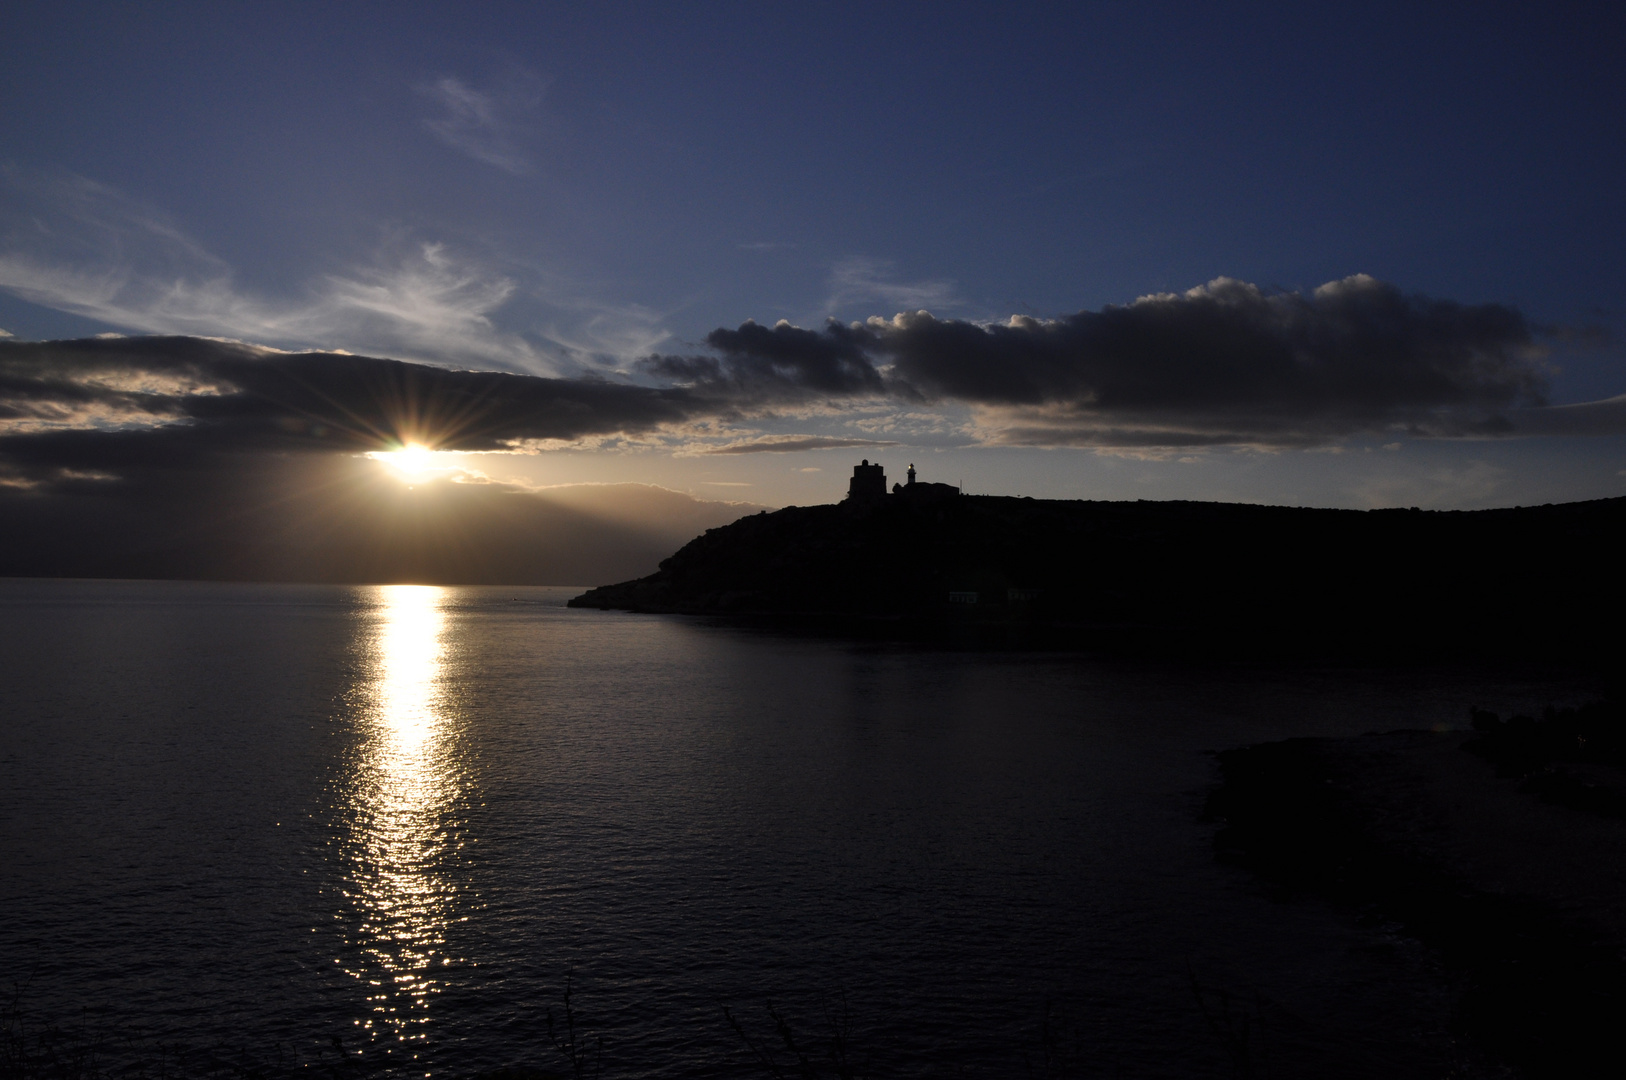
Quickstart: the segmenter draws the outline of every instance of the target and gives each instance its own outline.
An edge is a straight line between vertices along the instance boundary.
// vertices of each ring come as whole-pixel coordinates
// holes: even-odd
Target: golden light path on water
[[[444,950],[456,889],[447,872],[461,843],[456,808],[462,785],[455,749],[455,729],[446,694],[446,591],[432,586],[378,586],[362,649],[362,676],[357,696],[363,714],[364,740],[345,788],[348,818],[346,892],[354,921],[351,943],[361,962],[345,969],[367,983],[372,1018],[364,1024],[372,1035],[409,1043],[426,1037],[431,1002],[438,989],[435,970],[453,961]]]

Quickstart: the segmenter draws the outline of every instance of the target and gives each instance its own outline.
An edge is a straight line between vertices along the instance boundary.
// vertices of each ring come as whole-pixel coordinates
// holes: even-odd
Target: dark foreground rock
[[[1619,1033],[1626,1030],[1626,820],[1544,800],[1530,777],[1500,776],[1494,763],[1463,751],[1464,733],[1397,732],[1348,740],[1294,740],[1221,753],[1223,783],[1210,800],[1210,813],[1223,823],[1216,840],[1221,856],[1252,869],[1284,893],[1312,892],[1399,924],[1436,950],[1463,987],[1456,1020],[1463,1035],[1488,1054],[1530,1077],[1619,1076]]]
[[[1608,653],[1620,642],[1619,615],[1626,592],[1618,551],[1626,549],[1626,499],[1479,512],[1342,511],[1191,502],[1096,502],[961,496],[938,499],[894,498],[763,512],[691,540],[649,577],[590,590],[571,606],[635,611],[891,623],[907,634],[961,625],[1037,627],[1039,640],[1197,641],[1207,648],[1414,654],[1557,654],[1569,659]]]

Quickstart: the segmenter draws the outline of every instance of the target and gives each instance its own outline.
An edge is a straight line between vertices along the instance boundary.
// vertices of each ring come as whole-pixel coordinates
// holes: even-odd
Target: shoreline
[[[1614,1060],[1615,1034],[1626,1022],[1626,820],[1543,800],[1518,778],[1498,776],[1495,765],[1463,750],[1465,732],[1399,731],[1347,739],[1295,739],[1225,751],[1218,755],[1223,780],[1210,796],[1207,813],[1222,824],[1215,841],[1218,856],[1253,872],[1281,896],[1316,894],[1362,913],[1392,920],[1439,955],[1461,987],[1455,1026],[1479,1053],[1527,1077],[1613,1076],[1597,1063]]]

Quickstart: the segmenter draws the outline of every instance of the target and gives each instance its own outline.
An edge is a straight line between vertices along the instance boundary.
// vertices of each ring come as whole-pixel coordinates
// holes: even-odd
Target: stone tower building
[[[887,492],[883,466],[878,463],[872,465],[865,458],[860,465],[855,466],[848,493],[847,499],[855,501],[884,498]]]

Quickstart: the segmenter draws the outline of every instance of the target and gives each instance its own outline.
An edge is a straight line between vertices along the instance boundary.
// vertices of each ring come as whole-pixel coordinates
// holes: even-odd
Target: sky
[[[987,494],[1099,499],[1188,498],[1321,506],[1465,509],[1626,495],[1626,221],[1618,202],[1626,150],[1626,16],[1608,5],[706,4],[24,3],[11,4],[0,49],[0,330],[0,487],[32,497],[136,498],[143,447],[178,449],[195,429],[216,425],[204,463],[250,489],[272,461],[392,470],[376,457],[413,440],[438,451],[414,478],[535,493],[571,485],[641,485],[742,509],[836,501],[859,457]],[[298,375],[325,403],[281,420],[329,424],[342,403],[349,434],[325,444],[231,443],[208,397],[270,422],[256,365]],[[382,411],[403,386],[482,394],[448,430]],[[387,361],[466,374],[456,391]],[[32,345],[113,334],[94,347]]]

